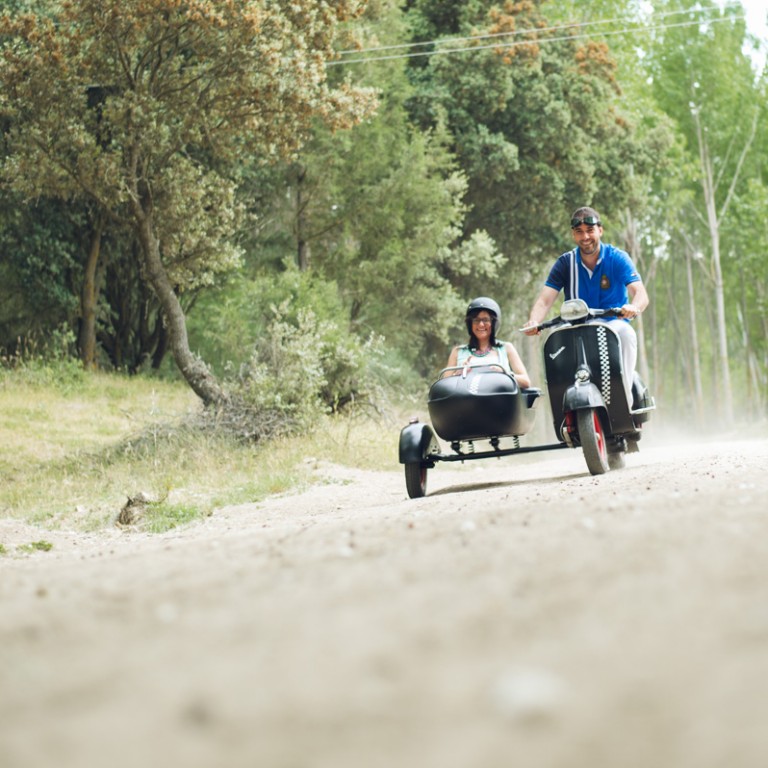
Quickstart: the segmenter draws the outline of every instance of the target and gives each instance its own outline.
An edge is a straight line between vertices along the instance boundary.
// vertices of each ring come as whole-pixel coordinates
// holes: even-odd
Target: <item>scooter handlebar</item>
[[[591,317],[613,316],[618,317],[622,317],[623,307],[612,307],[614,308],[600,309],[594,309],[590,308],[589,312]]]
[[[583,319],[602,317],[622,317],[622,307],[614,307],[605,309],[593,308],[589,308],[588,313]],[[519,331],[524,333],[534,329],[538,332],[556,326],[569,322],[571,320],[564,320],[560,315],[550,320],[545,321],[534,326],[520,328]]]

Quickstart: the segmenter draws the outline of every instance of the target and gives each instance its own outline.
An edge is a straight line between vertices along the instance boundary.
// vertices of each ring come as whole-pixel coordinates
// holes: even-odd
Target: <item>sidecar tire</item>
[[[420,498],[425,496],[427,484],[427,467],[417,462],[412,462],[404,464],[406,487],[409,498]]]
[[[610,469],[605,435],[599,415],[595,408],[577,410],[577,422],[580,441],[587,467],[592,475],[604,474]]]

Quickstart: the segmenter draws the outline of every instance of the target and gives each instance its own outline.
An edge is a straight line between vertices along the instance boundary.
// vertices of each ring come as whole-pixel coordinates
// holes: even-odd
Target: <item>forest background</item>
[[[254,438],[309,427],[319,414],[401,393],[419,394],[466,334],[462,317],[469,298],[492,295],[504,309],[502,336],[518,344],[536,382],[543,382],[538,343],[517,333],[555,257],[570,247],[569,213],[585,203],[603,215],[606,240],[630,251],[648,288],[652,303],[638,323],[642,372],[666,412],[699,427],[765,418],[768,393],[768,140],[766,43],[749,35],[741,5],[682,0],[566,2],[462,0],[238,2],[0,0],[0,116],[3,134],[0,198],[0,343],[4,368],[19,367],[39,358],[77,360],[82,367],[183,378],[223,424]]]

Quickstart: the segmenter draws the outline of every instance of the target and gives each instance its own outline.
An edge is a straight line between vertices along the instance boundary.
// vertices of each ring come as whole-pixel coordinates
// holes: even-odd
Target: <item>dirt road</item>
[[[0,655],[0,765],[4,768],[226,768],[561,768],[766,768],[768,751],[768,441],[661,445],[649,440],[623,470],[592,478],[576,450],[437,468],[431,474],[427,498],[408,501],[401,473],[365,473],[317,464],[328,482],[303,495],[219,510],[202,524],[157,537],[117,529],[96,535],[37,531],[0,521]],[[19,555],[16,545],[43,538],[54,543],[51,551]]]

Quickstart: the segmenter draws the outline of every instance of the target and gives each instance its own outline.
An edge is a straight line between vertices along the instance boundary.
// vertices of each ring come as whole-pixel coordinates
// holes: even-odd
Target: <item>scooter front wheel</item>
[[[588,469],[592,475],[602,474],[608,471],[609,467],[607,451],[606,438],[598,413],[596,409],[583,409],[577,411],[577,424],[581,445]]]

